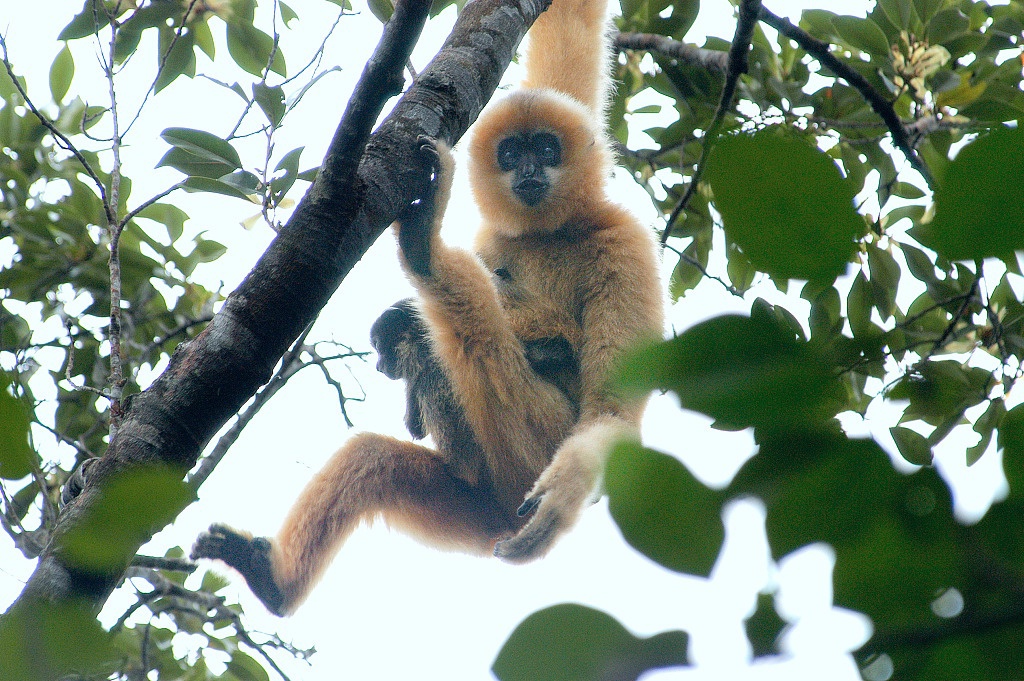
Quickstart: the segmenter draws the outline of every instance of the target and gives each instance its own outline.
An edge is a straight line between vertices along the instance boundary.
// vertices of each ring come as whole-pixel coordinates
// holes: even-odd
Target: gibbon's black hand
[[[435,201],[440,175],[439,157],[435,140],[424,135],[417,138],[417,149],[421,162],[430,170],[430,178],[423,194],[403,210],[398,219],[399,226],[398,241],[403,254],[412,272],[420,277],[427,278],[431,277],[431,242],[435,216]]]

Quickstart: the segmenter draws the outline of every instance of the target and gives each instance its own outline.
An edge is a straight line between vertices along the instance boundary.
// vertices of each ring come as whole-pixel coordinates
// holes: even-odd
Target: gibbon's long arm
[[[602,119],[609,94],[609,47],[604,35],[608,29],[607,0],[553,0],[549,8],[541,14],[530,29],[525,61],[527,74],[522,83],[523,88],[550,88],[566,94],[593,111],[595,119]]]
[[[436,188],[415,208],[416,216],[408,215],[396,224],[403,262],[418,290],[438,358],[448,368],[447,372],[485,455],[495,491],[503,505],[513,512],[521,504],[524,485],[527,490],[547,465],[558,443],[565,439],[575,421],[575,409],[565,394],[534,372],[504,312],[491,277],[473,254],[446,246],[438,234],[449,194],[454,165],[449,149],[443,145],[421,137],[420,151],[433,166]]]

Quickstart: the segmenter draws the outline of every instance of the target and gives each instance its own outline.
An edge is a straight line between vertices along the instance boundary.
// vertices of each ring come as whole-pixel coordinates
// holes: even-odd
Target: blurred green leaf
[[[747,637],[751,644],[755,659],[780,653],[779,641],[788,623],[780,617],[775,606],[775,596],[771,594],[759,593],[756,608],[753,614],[744,621],[744,627]]]
[[[647,638],[637,638],[607,614],[581,605],[560,604],[539,611],[526,618],[512,633],[495,660],[492,670],[500,681],[593,681],[597,679],[634,679],[647,670],[686,665],[688,636],[682,631],[667,632]]]
[[[811,280],[830,280],[844,271],[856,248],[856,240],[864,230],[864,224],[853,208],[854,193],[851,184],[844,179],[830,157],[802,140],[784,135],[774,128],[752,135],[738,135],[718,140],[709,161],[708,176],[728,238],[739,246],[755,266],[776,278],[793,278]]]
[[[752,426],[769,430],[782,429],[830,418],[841,408],[844,393],[834,370],[812,345],[796,340],[791,332],[766,319],[726,315],[700,323],[673,339],[634,356],[625,363],[620,374],[620,384],[629,389],[668,389],[678,393],[683,407],[704,413],[727,425],[738,428]]]
[[[1018,199],[1024,195],[1024,150],[1024,130],[1002,129],[980,137],[963,149],[949,165],[943,182],[935,194],[936,210],[933,222],[923,226],[919,241],[951,260],[976,260],[988,257],[1005,257],[1017,250],[1024,250],[1024,202]]]
[[[31,419],[29,409],[23,402],[8,391],[10,382],[5,373],[0,372],[0,479],[20,479],[30,474],[37,455],[29,445],[30,425]]]
[[[619,443],[612,452],[606,467],[605,483],[611,515],[628,543],[643,554],[665,567],[680,572],[708,576],[724,541],[724,529],[721,519],[721,508],[724,498],[696,480],[680,462],[669,456],[644,448],[637,443]]]
[[[931,465],[933,458],[933,454],[927,438],[913,430],[904,427],[896,426],[890,428],[890,433],[893,438],[899,452],[904,459],[912,464],[923,466]]]
[[[194,495],[182,481],[182,474],[165,468],[149,467],[119,473],[105,485],[103,497],[88,509],[88,515],[65,535],[66,552],[64,559],[70,564],[83,571],[100,573],[120,568],[131,558],[137,547],[174,519],[185,506],[193,500]]]

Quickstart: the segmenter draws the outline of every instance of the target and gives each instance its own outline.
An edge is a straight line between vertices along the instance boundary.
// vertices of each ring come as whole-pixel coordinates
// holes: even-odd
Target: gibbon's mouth
[[[549,187],[548,183],[533,178],[523,180],[514,186],[513,190],[519,199],[525,204],[530,207],[536,206],[546,197]]]

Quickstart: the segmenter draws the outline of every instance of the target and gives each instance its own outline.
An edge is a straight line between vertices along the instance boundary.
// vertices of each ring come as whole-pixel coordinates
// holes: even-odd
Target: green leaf
[[[889,319],[893,314],[896,308],[896,296],[901,273],[899,265],[891,254],[873,244],[869,244],[867,250],[869,270],[871,277],[871,289],[873,294],[875,307],[879,312],[883,320]]]
[[[29,409],[23,402],[8,391],[9,380],[5,374],[0,371],[0,479],[20,479],[30,474],[36,455],[29,444],[30,426],[31,421]]]
[[[58,103],[62,102],[69,89],[72,82],[75,71],[75,65],[72,55],[66,43],[52,63],[49,75],[49,84],[52,97],[54,101]]]
[[[856,247],[855,241],[864,230],[864,224],[853,208],[854,195],[851,184],[843,179],[831,158],[802,140],[782,135],[771,129],[752,135],[738,135],[721,139],[712,151],[708,173],[716,206],[721,214],[727,237],[741,248],[755,266],[776,278],[793,278],[811,280],[830,280],[843,272]]]
[[[913,8],[910,0],[877,0],[877,4],[891,23],[898,29],[906,30],[911,28],[910,24],[913,13]]]
[[[160,137],[174,147],[183,149],[201,158],[228,166],[234,169],[240,168],[242,164],[239,155],[230,143],[208,132],[186,128],[172,127],[164,130]]]
[[[973,430],[980,435],[979,443],[967,449],[966,464],[971,467],[980,460],[987,450],[991,442],[994,430],[999,426],[1006,413],[1005,405],[1002,399],[993,399],[984,413],[976,419]]]
[[[251,24],[239,22],[227,23],[227,43],[229,54],[239,67],[252,75],[261,76],[270,62],[270,71],[286,77],[286,67],[284,57],[279,47],[275,47],[273,38]],[[270,61],[272,52],[274,61]]]
[[[138,213],[138,217],[152,220],[164,226],[167,231],[170,244],[176,241],[182,236],[184,230],[184,224],[189,218],[188,214],[173,204],[161,203],[156,203],[148,206]]]
[[[858,338],[870,333],[873,326],[871,320],[873,304],[869,284],[862,271],[858,271],[855,277],[848,296],[847,307],[847,315],[851,330],[854,336]]]
[[[497,656],[492,669],[496,677],[502,681],[593,681],[597,679],[634,679],[647,670],[686,665],[688,636],[682,631],[667,632],[647,638],[635,637],[610,616],[602,612],[578,604],[561,604],[544,609],[531,615],[514,630]]]
[[[970,19],[957,8],[949,8],[936,13],[927,23],[926,37],[930,44],[943,44],[967,34],[970,29]]]
[[[259,662],[247,654],[236,650],[232,655],[230,660],[227,665],[227,673],[239,681],[269,681],[269,677],[268,673]]]
[[[673,339],[636,354],[625,362],[619,376],[620,385],[627,389],[668,389],[678,393],[683,407],[704,413],[732,428],[753,426],[771,431],[829,419],[842,407],[845,394],[834,369],[811,344],[798,341],[792,331],[771,319],[725,315],[700,323]]]
[[[275,169],[275,177],[271,182],[271,190],[276,204],[280,203],[291,188],[298,177],[298,168],[301,154],[305,147],[299,147],[288,152],[277,165]]]
[[[214,261],[220,258],[227,250],[226,246],[218,242],[204,239],[199,239],[190,257],[196,258],[198,262],[206,263]]]
[[[383,23],[389,20],[394,11],[394,6],[391,0],[368,0],[368,5],[371,12],[377,19]]]
[[[187,192],[201,192],[221,194],[248,201],[249,197],[247,192],[241,190],[233,184],[224,181],[220,179],[197,176],[191,176],[184,182],[183,187]]]
[[[147,467],[121,473],[106,483],[103,496],[88,509],[88,515],[66,535],[64,560],[80,571],[101,573],[123,567],[135,552],[137,547],[170,522],[195,496],[182,481],[182,474],[165,468]]]
[[[724,541],[724,529],[721,519],[721,508],[724,498],[696,480],[677,459],[633,443],[619,443],[612,452],[606,467],[605,486],[608,495],[610,512],[627,542],[643,554],[666,568],[680,572],[708,576]]]
[[[905,399],[911,401],[902,420],[920,419],[934,426],[939,426],[951,418],[957,418],[967,409],[983,401],[993,380],[992,374],[984,369],[965,366],[954,360],[934,361],[920,363],[916,370],[900,379],[887,393],[887,398],[895,400]]]
[[[99,29],[109,24],[110,19],[104,11],[94,11],[94,0],[85,0],[84,9],[71,20],[62,30],[57,40],[66,41],[89,37],[97,33]]]
[[[884,32],[874,22],[869,19],[850,16],[837,16],[832,19],[833,26],[841,39],[853,47],[877,57],[887,57],[890,53],[890,46]]]
[[[279,2],[280,11],[282,20],[286,26],[293,20],[297,19],[298,15],[290,6],[283,2]]]
[[[192,32],[179,34],[168,26],[164,25],[160,27],[158,47],[158,65],[160,69],[155,85],[155,89],[158,93],[182,75],[192,78],[196,72],[196,62],[194,50],[194,38]]]
[[[1003,465],[1005,474],[1010,487],[1010,493],[1012,497],[1024,499],[1024,404],[1020,404],[1007,411],[998,427],[997,443],[1004,453],[1004,460]]]
[[[930,466],[933,460],[933,454],[927,438],[913,430],[904,427],[896,426],[889,429],[900,455],[909,463],[922,466]]]
[[[253,98],[265,115],[273,128],[279,127],[287,111],[283,89],[279,86],[269,86],[262,82],[257,82],[252,85]]]
[[[929,21],[944,4],[950,4],[943,0],[913,0],[914,8],[918,17],[923,22],[927,24]]]
[[[943,182],[935,194],[935,217],[932,223],[921,226],[920,242],[951,260],[977,260],[989,257],[1005,258],[1015,251],[1024,249],[1024,201],[1020,200],[1024,193],[1024,144],[1024,129],[1000,129],[977,139],[963,149],[949,165]]]
[[[669,293],[673,300],[677,300],[694,288],[703,280],[703,272],[695,263],[698,254],[695,240],[683,252],[678,260],[670,278]]]
[[[100,673],[100,665],[113,659],[110,637],[97,621],[87,604],[64,600],[56,604],[37,598],[26,598],[17,602],[0,620],[0,676],[6,681],[39,681],[43,679],[84,678],[105,678],[106,674]]]

